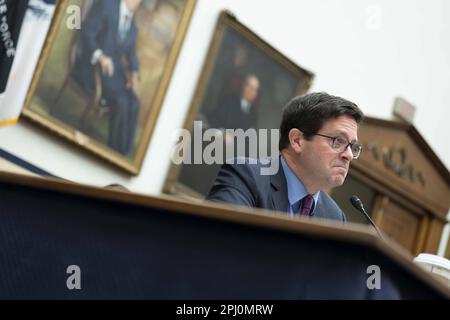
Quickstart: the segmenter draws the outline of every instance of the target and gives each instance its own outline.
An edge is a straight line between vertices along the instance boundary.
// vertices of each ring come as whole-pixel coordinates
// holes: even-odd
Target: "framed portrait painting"
[[[139,173],[156,120],[195,4],[195,0],[63,0],[58,2],[55,15],[24,106],[23,115],[83,148],[90,151],[132,174]]]
[[[234,15],[227,11],[222,11],[219,17],[206,59],[189,111],[184,127],[191,132],[194,140],[196,132],[204,132],[209,129],[216,129],[223,133],[230,129],[254,130],[267,129],[278,129],[281,120],[282,108],[287,102],[295,96],[306,93],[312,82],[313,74],[297,65],[237,20]],[[201,198],[205,196],[212,184],[221,165],[220,163],[184,163],[178,164],[172,163],[164,188],[165,193],[184,195],[191,197]],[[225,133],[219,142],[230,141]],[[208,148],[208,144],[203,140],[202,149]],[[196,151],[192,148],[191,153]]]

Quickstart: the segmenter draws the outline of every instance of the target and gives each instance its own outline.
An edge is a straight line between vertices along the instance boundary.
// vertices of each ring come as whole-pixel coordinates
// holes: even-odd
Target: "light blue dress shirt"
[[[303,183],[302,182],[289,167],[281,154],[281,162],[286,179],[287,183],[288,197],[289,204],[288,211],[289,215],[291,216],[295,214],[298,214],[301,206],[302,199],[308,194]],[[313,203],[311,213],[310,215],[313,215],[316,204],[318,200],[320,190],[312,195],[314,200]]]

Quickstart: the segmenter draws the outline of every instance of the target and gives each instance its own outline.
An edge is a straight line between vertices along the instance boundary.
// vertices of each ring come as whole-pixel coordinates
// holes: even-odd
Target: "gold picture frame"
[[[119,39],[123,16],[122,12],[127,4],[118,0],[63,0],[58,2],[54,17],[27,96],[22,114],[27,118],[100,157],[131,174],[135,175],[139,174],[155,124],[183,41],[197,0],[142,0],[124,32],[120,53],[115,61],[115,45],[112,41]],[[112,72],[102,64],[98,54],[94,61],[93,40],[101,53],[113,62]],[[80,28],[71,29],[68,26],[74,14],[79,14],[82,22]],[[121,101],[123,96],[132,98]],[[126,91],[126,95],[117,93]]]
[[[244,25],[229,11],[222,11],[218,19],[202,72],[193,97],[184,127],[192,133],[194,122],[199,120],[209,123],[208,128],[224,128],[248,126],[243,120],[233,123],[229,121],[224,122],[223,117],[230,117],[227,110],[221,113],[220,106],[228,108],[225,102],[228,95],[243,89],[244,83],[251,76],[257,79],[259,92],[254,104],[257,115],[251,127],[257,129],[277,129],[281,120],[281,108],[294,96],[306,93],[310,86],[314,77],[313,73],[302,68],[297,65]],[[221,165],[191,164],[176,164],[172,163],[165,181],[163,192],[190,198],[203,198],[206,192],[211,185]],[[211,119],[211,115],[217,114],[217,119]]]

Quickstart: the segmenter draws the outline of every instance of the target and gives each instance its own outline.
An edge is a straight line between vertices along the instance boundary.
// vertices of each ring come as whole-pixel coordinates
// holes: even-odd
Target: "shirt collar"
[[[243,98],[241,98],[241,110],[246,113],[249,113],[251,106],[249,102]]]
[[[303,183],[295,174],[290,168],[284,159],[284,158],[281,154],[281,162],[286,179],[287,182],[288,196],[289,203],[291,207],[295,206],[296,204],[308,194],[305,187]],[[314,200],[312,212],[313,212],[315,208],[315,204],[317,203],[320,191],[318,191],[312,195]]]
[[[125,2],[125,0],[122,0],[121,3],[120,8],[120,12],[121,16],[125,16],[126,15],[130,17],[130,18],[133,17],[133,13],[129,10]]]

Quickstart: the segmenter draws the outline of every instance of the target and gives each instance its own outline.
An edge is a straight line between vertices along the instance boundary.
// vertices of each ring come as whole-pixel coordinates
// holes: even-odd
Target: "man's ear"
[[[296,128],[292,128],[294,129],[291,129],[288,136],[289,138],[289,142],[291,147],[296,153],[300,153],[302,151],[303,147],[303,140],[304,136],[302,132],[298,129]]]

